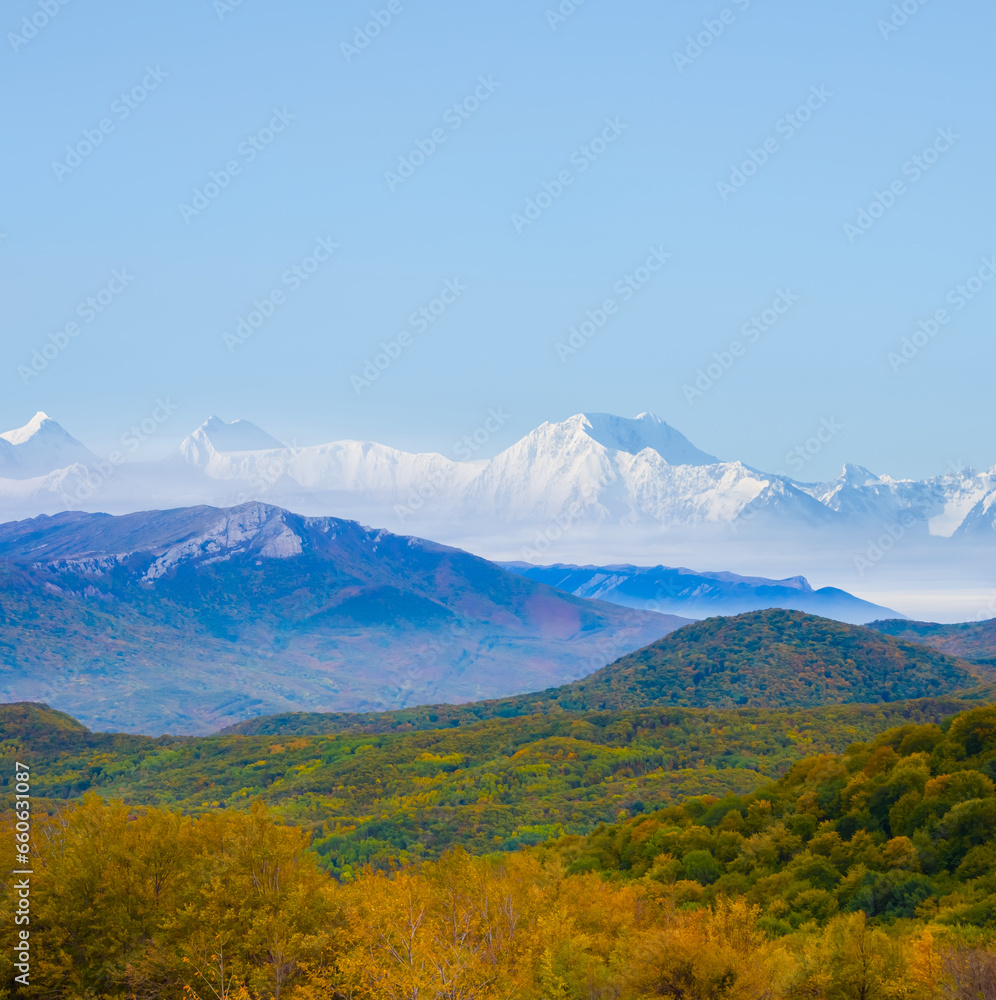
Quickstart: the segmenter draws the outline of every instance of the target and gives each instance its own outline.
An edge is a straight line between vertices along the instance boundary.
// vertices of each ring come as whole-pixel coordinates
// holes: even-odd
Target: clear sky
[[[493,453],[540,423],[585,410],[659,414],[708,452],[812,479],[833,475],[844,459],[899,476],[930,476],[957,461],[988,467],[996,463],[993,378],[996,284],[982,259],[996,255],[992,44],[996,7],[982,0],[905,0],[906,13],[885,0],[715,0],[664,4],[658,0],[393,0],[277,2],[220,0],[11,0],[1,14],[0,81],[6,101],[0,222],[0,427],[17,427],[42,408],[96,450],[108,450],[164,398],[176,409],[146,447],[152,458],[210,415],[249,418],[283,440],[303,444],[354,436],[444,454],[497,407],[509,416],[486,449]],[[825,425],[836,428],[802,471],[786,464],[786,454]]]

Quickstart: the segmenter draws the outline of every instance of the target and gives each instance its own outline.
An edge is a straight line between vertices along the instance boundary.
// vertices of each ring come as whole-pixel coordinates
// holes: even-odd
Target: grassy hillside
[[[249,720],[225,731],[235,733],[302,734],[356,730],[383,732],[471,724],[482,719],[508,717],[558,710],[575,712],[637,709],[655,705],[707,708],[723,707],[796,708],[845,703],[877,703],[936,696],[976,686],[993,672],[938,651],[865,628],[802,613],[777,609],[709,619],[686,626],[576,682],[536,693],[460,706],[434,705],[381,714],[342,714],[292,713]]]
[[[37,752],[59,752],[84,741],[92,735],[88,729],[75,719],[65,713],[51,709],[48,705],[28,702],[0,704],[0,735],[5,739],[16,737],[23,746]]]

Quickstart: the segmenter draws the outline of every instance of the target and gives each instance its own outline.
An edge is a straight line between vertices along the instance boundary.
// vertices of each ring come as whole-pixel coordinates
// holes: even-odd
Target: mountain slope
[[[566,700],[588,710],[666,704],[689,706],[806,707],[831,703],[882,702],[944,694],[978,684],[980,677],[966,661],[858,626],[848,625],[794,611],[769,610],[695,623],[562,689],[561,704]]]
[[[147,746],[87,748],[54,757],[31,756],[34,830],[31,954],[41,955],[38,995],[84,997],[185,996],[175,987],[203,968],[208,986],[220,984],[203,957],[221,938],[229,982],[262,984],[256,995],[277,996],[283,970],[302,968],[283,996],[356,996],[777,998],[992,998],[996,797],[996,710],[991,706],[951,715],[914,703],[903,707],[850,706],[796,713],[695,711],[543,717],[480,725],[464,731],[324,738],[211,737]],[[6,771],[24,752],[14,732],[0,744]],[[17,882],[0,885],[1,905],[14,910]],[[14,804],[9,785],[0,805]]]
[[[868,627],[888,635],[925,645],[951,655],[996,666],[996,617],[985,621],[945,624],[899,620],[882,620],[869,623]]]
[[[626,606],[695,617],[726,616],[775,607],[796,610],[858,624],[870,621],[888,610],[835,588],[827,587],[814,591],[804,577],[776,580],[725,573],[698,573],[684,568],[631,566],[627,565],[601,567],[564,565],[538,566],[526,563],[501,563],[508,570],[582,597],[595,598]]]
[[[669,885],[672,899],[693,900],[700,910],[731,893],[744,893],[766,913],[762,923],[780,936],[811,921],[823,922],[837,913],[862,913],[862,935],[865,917],[895,926],[917,916],[934,927],[991,940],[996,901],[992,859],[996,850],[996,741],[996,705],[967,710],[943,725],[901,725],[868,742],[858,742],[839,757],[812,755],[749,796],[689,802],[650,816],[636,816],[596,830],[584,840],[570,836],[547,846],[546,854],[560,853],[569,873],[597,872],[618,881],[650,876]],[[972,976],[972,963],[954,967],[950,989],[934,990],[935,971],[920,996],[992,996],[993,990]],[[908,990],[916,960],[902,962],[895,995]],[[815,984],[811,996],[869,996],[863,989],[827,992]],[[982,967],[996,969],[995,955]]]
[[[770,610],[692,623],[574,683],[531,694],[454,706],[429,704],[381,714],[328,714],[292,713],[245,721],[226,730],[245,734],[298,735],[355,731],[383,732],[463,726],[484,720],[542,713],[645,710],[672,706],[693,707],[790,709],[841,704],[894,702],[910,698],[956,696],[974,700],[994,698],[996,671],[864,628],[792,611]]]
[[[134,804],[162,804],[196,814],[215,813],[218,805],[245,810],[253,799],[262,798],[285,820],[314,830],[314,847],[334,871],[374,862],[386,867],[403,852],[412,857],[436,855],[456,845],[481,853],[544,841],[561,827],[580,834],[617,817],[621,808],[653,808],[688,795],[745,792],[780,774],[803,756],[839,751],[892,725],[940,722],[974,703],[948,697],[877,706],[849,705],[791,711],[674,709],[586,713],[558,712],[401,732],[380,732],[367,728],[337,734],[260,733],[154,738],[43,724],[53,714],[42,706],[0,706],[0,758],[8,770],[18,758],[33,765],[32,793],[46,806],[93,791]]]
[[[996,584],[990,545],[996,544],[996,467],[984,473],[961,468],[921,481],[892,479],[849,464],[830,482],[805,483],[737,461],[722,461],[694,446],[680,433],[649,413],[631,420],[600,413],[582,414],[538,427],[491,457],[483,457],[501,436],[504,416],[497,410],[441,452],[411,453],[371,441],[351,440],[301,447],[284,447],[264,431],[243,421],[208,420],[167,459],[113,464],[76,452],[73,464],[54,468],[64,459],[19,467],[16,446],[0,437],[0,521],[71,509],[118,513],[197,506],[232,507],[253,499],[314,516],[334,516],[433,539],[497,560],[535,563],[712,565],[749,576],[819,578],[920,619],[967,620]],[[865,617],[831,610],[831,604],[799,604],[805,610],[860,620]],[[751,604],[701,607],[696,615],[747,609]]]
[[[682,434],[654,414],[646,411],[632,420],[605,413],[591,413],[583,415],[586,422],[585,434],[606,448],[635,455],[648,448],[658,453],[670,465],[716,465],[721,460],[697,448]]]
[[[307,518],[255,502],[226,510],[203,507],[125,515],[69,513],[0,525],[0,664],[0,699],[45,701],[74,714],[92,727],[146,731],[203,732],[253,715],[291,710],[373,710],[434,701],[464,701],[532,690],[579,676],[685,623],[686,619],[586,601],[514,575],[465,552],[331,518]]]

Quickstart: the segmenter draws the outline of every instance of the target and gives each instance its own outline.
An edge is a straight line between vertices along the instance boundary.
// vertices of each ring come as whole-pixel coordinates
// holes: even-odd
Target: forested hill
[[[868,627],[879,632],[931,647],[951,655],[977,662],[996,666],[996,618],[983,621],[948,624],[891,619],[872,622]]]
[[[704,794],[746,793],[779,776],[800,759],[815,753],[841,752],[857,740],[867,740],[896,725],[940,723],[977,702],[957,695],[878,705],[845,705],[796,710],[655,708],[636,711],[574,713],[561,711],[432,730],[373,734],[364,732],[310,736],[231,735],[153,738],[128,734],[93,733],[42,705],[0,705],[0,769],[7,783],[0,785],[0,811],[12,807],[14,761],[30,765],[34,812],[57,814],[85,793],[125,801],[130,809],[159,806],[198,816],[248,808],[256,800],[267,804],[282,821],[308,829],[325,866],[344,875],[368,863],[388,868],[396,862],[435,856],[456,845],[478,854],[539,843],[561,832],[584,834],[600,823]]]
[[[30,933],[32,980],[27,996],[110,1000],[230,997],[242,1000],[415,997],[542,1000],[590,997],[737,1000],[965,1000],[992,997],[996,971],[996,708],[990,705],[934,723],[913,717],[834,756],[820,735],[782,777],[749,772],[758,780],[689,796],[709,775],[701,766],[673,799],[662,795],[676,737],[698,756],[707,740],[723,753],[732,742],[717,716],[741,716],[740,737],[789,735],[783,712],[664,709],[655,714],[686,717],[665,731],[655,770],[646,774],[649,810],[630,797],[639,755],[649,749],[646,730],[626,749],[617,742],[633,727],[618,720],[603,734],[611,740],[598,761],[578,737],[546,738],[529,753],[514,752],[504,773],[485,768],[469,784],[461,755],[440,746],[413,759],[411,744],[436,738],[464,742],[478,730],[557,725],[568,715],[494,721],[452,732],[299,739],[277,744],[263,737],[189,738],[156,762],[172,776],[154,783],[167,809],[143,805],[141,764],[102,754],[81,765],[79,775],[109,774],[134,784],[120,802],[93,795],[50,812],[35,809]],[[184,766],[200,798],[216,793],[210,750],[237,746],[288,766],[294,753],[320,750],[319,758],[292,765],[296,815],[287,815],[291,786],[276,783],[266,799],[291,825],[280,825],[250,788],[184,816],[175,810],[176,771]],[[341,807],[364,780],[369,790],[397,783],[399,767],[410,766],[408,802],[399,804],[396,787],[349,819]],[[869,712],[894,713],[897,705],[808,709],[811,724],[835,715],[828,734],[837,738]],[[0,981],[12,982],[18,951],[0,949]],[[18,882],[0,880],[0,907],[14,911]],[[614,768],[616,780],[584,786],[584,773]],[[14,843],[16,815],[8,810],[1,834]],[[603,822],[591,830],[592,809],[601,798]],[[390,762],[377,754],[392,745],[401,752]],[[442,767],[445,785],[425,779]],[[434,857],[456,843],[469,848]]]
[[[980,683],[981,673],[967,662],[929,648],[864,628],[793,611],[774,609],[725,618],[713,618],[684,627],[668,637],[620,659],[583,680],[560,690],[577,701],[572,707],[585,710],[618,709],[663,704],[691,707],[808,707],[827,704],[887,702],[946,693]]]
[[[848,703],[879,703],[949,694],[990,680],[990,670],[927,647],[856,626],[798,612],[774,609],[692,623],[574,683],[532,694],[459,706],[433,705],[386,713],[350,714],[291,713],[249,720],[225,731],[230,733],[284,735],[356,731],[383,732],[465,725],[486,719],[564,710],[573,712],[640,709],[663,705],[702,708],[764,708],[789,709]]]
[[[0,760],[11,767],[15,758],[52,763],[71,753],[91,753],[109,760],[112,755],[130,755],[156,752],[160,748],[187,742],[192,738],[167,736],[156,737],[114,732],[93,732],[72,716],[40,702],[17,702],[13,703],[0,703]]]
[[[709,903],[724,895],[747,894],[766,913],[761,923],[778,935],[811,921],[821,922],[838,912],[863,912],[891,923],[898,918],[932,918],[943,926],[996,926],[996,705],[966,711],[938,726],[909,724],[885,732],[870,742],[853,744],[842,756],[813,755],[795,764],[782,778],[747,795],[685,802],[655,813],[600,827],[584,838],[569,836],[550,846],[570,863],[569,872],[597,871],[609,876],[636,879],[648,874],[670,885],[676,902]],[[950,997],[993,997],[992,991],[949,993]]]

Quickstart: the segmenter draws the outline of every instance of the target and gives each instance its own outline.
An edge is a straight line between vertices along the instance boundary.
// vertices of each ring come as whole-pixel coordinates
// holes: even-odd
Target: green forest
[[[599,823],[646,811],[692,796],[750,792],[811,753],[836,752],[897,724],[939,722],[965,708],[966,700],[950,697],[879,705],[850,705],[782,712],[767,710],[650,709],[630,712],[556,713],[486,721],[444,730],[284,737],[227,735],[179,739],[91,733],[66,716],[26,705],[0,707],[1,750],[8,775],[17,757],[39,763],[32,792],[52,809],[89,791],[133,805],[157,805],[197,815],[226,808],[245,809],[258,798],[281,820],[308,828],[324,865],[338,872],[368,863],[380,866],[436,855],[455,845],[476,853],[536,844],[563,833],[586,833]]]
[[[175,997],[287,998],[486,997],[907,998],[990,997],[996,971],[996,955],[989,946],[996,923],[996,707],[980,707],[934,722],[908,722],[836,753],[807,753],[782,776],[744,794],[698,796],[513,851],[470,852],[455,846],[435,859],[331,873],[306,826],[281,823],[263,802],[194,815],[87,796],[38,821],[34,847],[36,980],[23,995],[78,998]],[[0,956],[9,983],[10,954]]]

